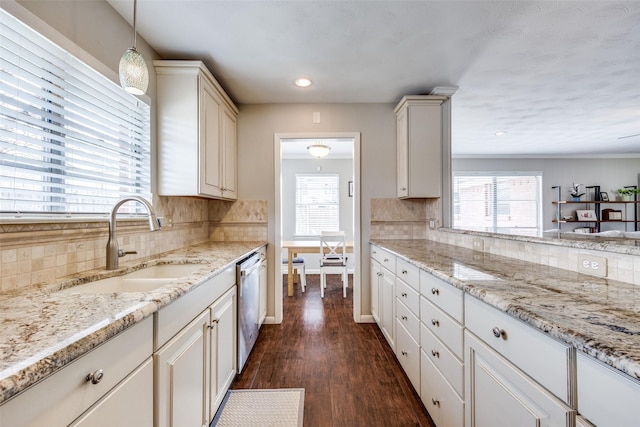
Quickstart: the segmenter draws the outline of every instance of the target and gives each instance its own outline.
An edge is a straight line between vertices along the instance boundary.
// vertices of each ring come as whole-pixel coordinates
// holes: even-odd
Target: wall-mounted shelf
[[[593,191],[592,199],[583,201],[561,200],[561,186],[553,186],[552,189],[557,189],[557,199],[551,203],[557,206],[556,217],[552,222],[557,224],[558,232],[561,228],[561,224],[575,223],[576,224],[594,224],[594,228],[596,232],[601,232],[600,225],[603,223],[634,223],[634,231],[638,231],[640,222],[638,219],[638,204],[640,204],[636,195],[632,201],[626,200],[604,201],[600,199],[600,186],[588,186],[587,189]],[[562,219],[562,213],[561,209],[562,205],[570,205],[568,204],[582,205],[588,210],[593,209],[596,215],[596,219],[587,221],[579,220],[566,220]],[[603,205],[624,205],[624,218],[632,217],[634,219],[608,220],[601,220]],[[632,214],[628,215],[627,208],[628,205],[633,205]],[[624,188],[638,188],[635,186],[627,186]]]

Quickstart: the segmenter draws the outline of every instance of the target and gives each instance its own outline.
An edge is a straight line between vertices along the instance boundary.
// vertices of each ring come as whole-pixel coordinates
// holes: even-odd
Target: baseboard
[[[264,320],[263,324],[279,324],[276,321],[274,316],[266,316],[265,320]]]
[[[360,315],[360,317],[357,323],[375,323],[375,320],[372,315]]]

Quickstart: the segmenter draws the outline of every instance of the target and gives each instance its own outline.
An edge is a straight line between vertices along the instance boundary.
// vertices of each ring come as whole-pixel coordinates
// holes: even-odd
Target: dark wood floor
[[[433,423],[376,324],[358,324],[353,321],[352,287],[349,287],[348,298],[343,298],[339,276],[331,276],[324,299],[320,298],[319,275],[307,275],[307,292],[303,294],[297,285],[294,297],[284,297],[284,322],[279,325],[263,325],[259,338],[241,374],[232,385],[232,389],[305,388],[304,427],[371,426],[413,426],[432,427]]]

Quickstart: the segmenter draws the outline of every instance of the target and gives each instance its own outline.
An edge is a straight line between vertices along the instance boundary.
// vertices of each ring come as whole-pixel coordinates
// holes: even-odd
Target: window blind
[[[541,190],[542,172],[455,172],[453,182],[453,223],[454,227],[482,231],[511,234],[513,233],[537,236],[542,233],[541,216]]]
[[[329,174],[314,174],[310,175],[296,174],[296,194],[295,198],[296,220],[296,235],[320,235],[321,231],[339,231],[339,175]]]
[[[124,196],[137,195],[150,199],[150,107],[124,91],[116,84],[0,8],[0,212],[66,213],[106,213],[115,202]],[[137,204],[126,204],[121,212],[136,213],[141,207]]]

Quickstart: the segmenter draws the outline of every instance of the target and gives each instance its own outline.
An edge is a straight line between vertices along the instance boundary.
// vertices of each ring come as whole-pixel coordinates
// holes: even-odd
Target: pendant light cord
[[[136,47],[136,34],[137,36],[136,27],[136,18],[137,4],[137,0],[134,0],[133,22],[133,28],[134,32],[133,39],[133,44],[134,50]]]

